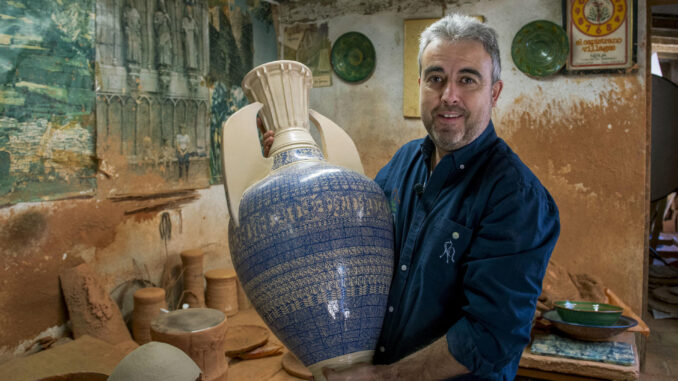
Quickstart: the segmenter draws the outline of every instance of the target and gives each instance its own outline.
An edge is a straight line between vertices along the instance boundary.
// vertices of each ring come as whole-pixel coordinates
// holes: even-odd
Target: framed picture
[[[563,0],[563,21],[569,40],[570,47],[566,68],[566,72],[624,72],[633,68],[636,60],[636,50],[637,28],[634,21],[637,10],[637,0]]]

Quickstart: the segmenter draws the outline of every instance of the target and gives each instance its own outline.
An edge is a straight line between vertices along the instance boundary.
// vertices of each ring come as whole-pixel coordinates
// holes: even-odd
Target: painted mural
[[[91,194],[96,184],[95,175],[96,171],[93,110],[94,96],[93,60],[94,56],[94,0],[81,0],[65,2],[28,0],[24,1],[4,1],[0,13],[0,205],[59,198],[77,195]]]
[[[206,0],[96,0],[96,81],[97,155],[101,162],[100,171],[107,177],[106,188],[101,191],[108,195],[147,194],[184,189],[205,187],[209,185],[210,138],[209,133],[209,92],[205,80],[209,70],[208,4]]]
[[[221,127],[223,122],[240,108],[249,104],[240,85],[244,76],[254,67],[254,48],[255,30],[262,31],[272,31],[273,27],[272,16],[272,5],[267,2],[256,0],[241,1],[236,0],[210,2],[210,25],[209,29],[210,43],[210,68],[208,80],[212,86],[211,105],[210,134],[211,141],[210,162],[211,183],[223,183],[221,168]],[[274,54],[269,54],[272,60],[276,58],[275,34],[272,39],[259,45],[260,49],[272,50]]]

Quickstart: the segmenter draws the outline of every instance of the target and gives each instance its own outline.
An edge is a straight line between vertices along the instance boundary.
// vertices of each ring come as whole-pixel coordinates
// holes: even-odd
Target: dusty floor
[[[656,320],[649,317],[646,321],[652,331],[647,342],[645,363],[641,373],[640,381],[678,380],[678,319],[666,319]]]

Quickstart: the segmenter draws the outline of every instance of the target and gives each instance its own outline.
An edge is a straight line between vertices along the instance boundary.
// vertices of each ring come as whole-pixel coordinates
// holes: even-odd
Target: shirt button
[[[458,232],[453,232],[452,235],[453,239],[458,239],[460,235]]]
[[[383,353],[386,350],[384,346],[380,346],[379,349],[379,351]]]
[[[459,168],[462,170],[466,167],[465,166],[464,164],[460,164]]]
[[[394,311],[394,307],[393,306],[389,306],[388,309],[389,312],[393,312]]]
[[[402,265],[401,268],[402,271],[406,271],[407,270],[407,266],[406,265]]]

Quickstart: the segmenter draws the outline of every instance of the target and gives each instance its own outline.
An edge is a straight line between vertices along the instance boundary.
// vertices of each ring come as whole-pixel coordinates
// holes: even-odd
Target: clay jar
[[[222,311],[228,316],[234,316],[238,311],[238,301],[237,278],[234,269],[222,269],[209,270],[205,273],[206,283],[205,302],[207,307],[216,309]]]
[[[186,250],[180,254],[183,267],[183,284],[184,292],[182,300],[192,308],[199,307],[204,307],[204,294],[205,290],[203,272],[203,253],[201,249]]]
[[[134,302],[134,308],[132,318],[132,332],[134,339],[138,344],[142,345],[151,341],[150,328],[150,322],[161,313],[161,309],[166,309],[165,289],[154,287],[148,287],[139,289],[135,291],[133,296]]]
[[[224,352],[224,347],[227,327],[225,314],[215,309],[205,308],[193,308],[189,309],[179,310],[160,315],[151,322],[151,336],[153,340],[173,345],[186,353],[200,368],[206,381],[226,381],[228,366]]]

